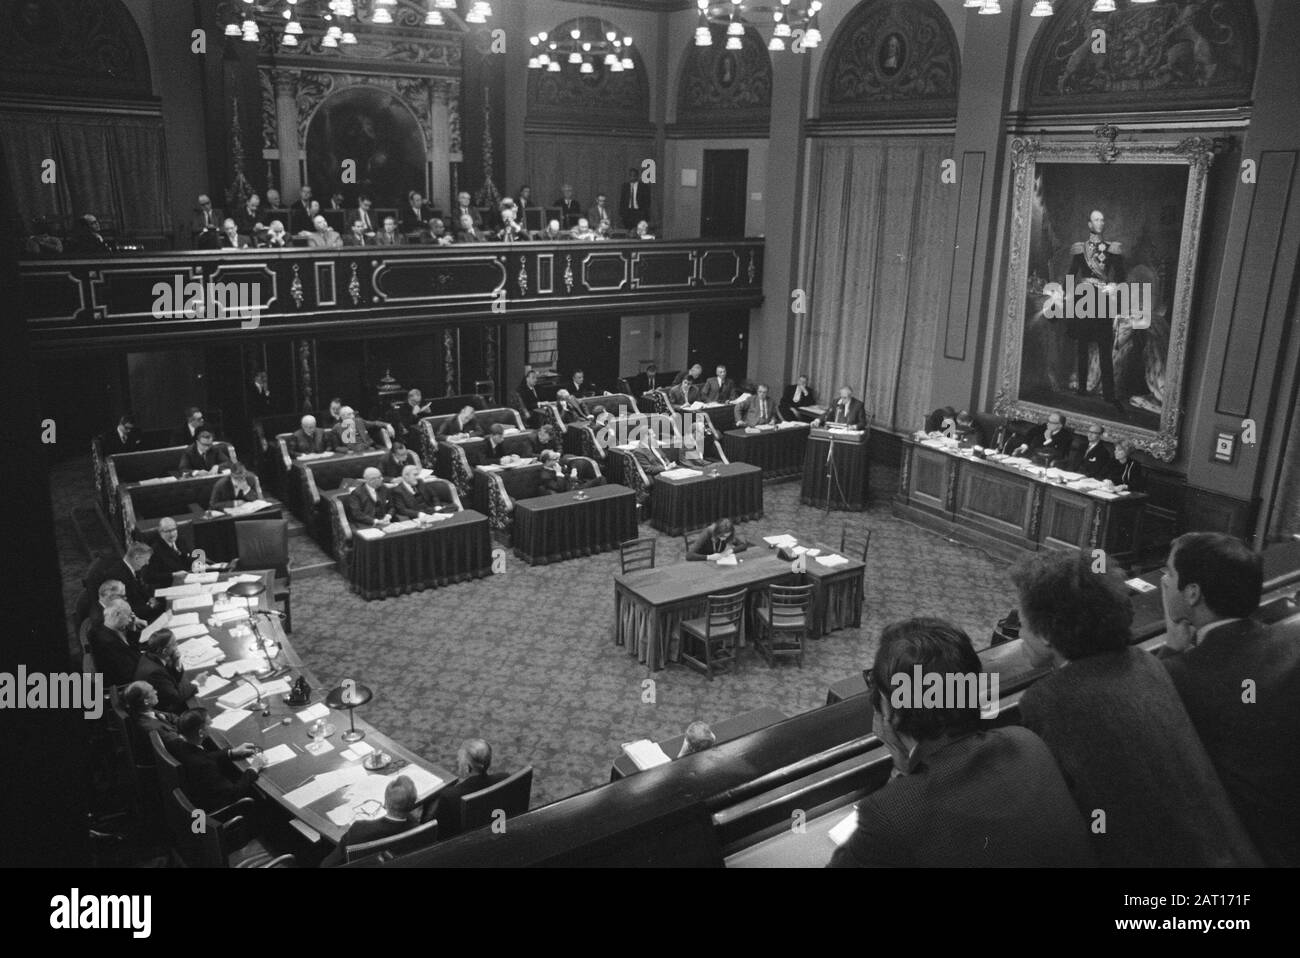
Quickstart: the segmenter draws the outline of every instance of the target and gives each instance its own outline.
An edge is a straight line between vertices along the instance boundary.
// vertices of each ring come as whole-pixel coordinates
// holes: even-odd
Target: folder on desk
[[[370,527],[365,527],[354,530],[356,535],[360,538],[370,540],[382,538],[383,534],[382,529]]]
[[[640,771],[669,763],[671,759],[658,744],[646,739],[622,744],[621,749]]]
[[[216,583],[220,577],[220,572],[215,572],[193,573],[189,573],[185,575],[183,581],[185,584],[206,583]]]

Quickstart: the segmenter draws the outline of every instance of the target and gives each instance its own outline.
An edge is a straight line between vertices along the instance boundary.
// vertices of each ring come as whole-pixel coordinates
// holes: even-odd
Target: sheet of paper
[[[199,648],[192,652],[180,652],[180,661],[182,669],[186,671],[205,669],[209,668],[224,660],[225,654],[223,650],[219,648]]]
[[[220,574],[219,572],[205,572],[201,573],[190,573],[186,574],[183,580],[185,584],[198,583],[212,583],[218,581]]]
[[[361,741],[352,744],[349,748],[345,749],[340,752],[340,756],[348,761],[354,761],[362,759],[376,750],[367,743]]]
[[[835,554],[819,555],[815,557],[815,561],[824,567],[833,568],[847,564],[851,561],[845,557]]]
[[[249,618],[249,614],[247,608],[230,608],[213,614],[212,619],[217,626],[226,626]],[[211,596],[207,596],[208,599],[211,603]]]
[[[309,722],[328,717],[330,713],[330,709],[325,703],[321,702],[304,709],[296,713],[296,717],[303,722]]]
[[[858,823],[858,813],[856,807],[852,812],[831,828],[827,834],[830,839],[837,847],[842,845],[850,838]]]
[[[258,697],[257,690],[241,682],[219,697],[217,704],[224,709],[241,709],[257,701]]]
[[[411,764],[402,769],[400,773],[408,776],[416,788],[417,796],[417,801],[423,801],[446,783],[443,779],[429,771],[417,765]],[[374,778],[386,779],[388,776],[370,776]]]
[[[226,687],[230,684],[229,680],[224,679],[217,675],[210,673],[197,685],[197,690],[196,694],[200,697],[207,697]]]
[[[675,469],[667,470],[660,474],[662,477],[673,480],[679,480],[697,478],[701,476],[702,472],[696,469],[684,468],[677,468]]]
[[[303,808],[322,798],[340,788],[363,780],[369,776],[362,766],[349,766],[347,767],[318,775],[308,782],[291,791],[284,796],[287,801],[299,808]]]
[[[212,727],[223,732],[228,731],[253,714],[249,711],[241,708],[225,710],[212,718],[211,723]]]
[[[285,743],[281,743],[266,751],[262,752],[262,767],[269,767],[294,758],[296,753],[291,746]]]
[[[218,674],[225,678],[232,678],[236,675],[259,671],[265,667],[265,660],[258,658],[245,658],[224,663],[216,669]]]
[[[383,537],[383,531],[377,528],[368,527],[354,529],[354,534],[360,538],[368,540],[378,539]]]
[[[244,573],[233,577],[229,580],[233,583],[239,583],[258,582],[262,580],[262,576],[251,573]]]
[[[287,694],[290,690],[290,684],[288,678],[281,678],[265,683],[259,683],[263,697],[279,694]]]
[[[778,424],[778,429],[803,428],[809,428],[809,424],[807,423],[796,421],[783,421]]]
[[[797,545],[797,538],[789,534],[782,534],[780,535],[764,537],[764,541],[769,545],[775,548],[786,547],[793,547]]]
[[[178,627],[198,625],[200,620],[198,613],[193,612],[178,614],[174,611],[170,613],[171,618],[168,627],[174,630]]]
[[[308,743],[305,747],[306,751],[313,756],[319,756],[334,750],[336,746],[327,739],[321,739]]]
[[[166,598],[179,598],[198,595],[203,591],[198,582],[189,582],[189,573],[186,577],[187,584],[174,585],[155,589],[155,597]]]
[[[198,594],[183,597],[176,599],[173,604],[173,608],[177,610],[185,610],[205,608],[210,608],[213,604],[213,598],[212,594]],[[201,586],[196,586],[193,588],[201,588]]]
[[[207,636],[210,638],[204,625],[197,623],[190,625],[168,625],[178,641],[184,642],[186,640]]]
[[[1154,591],[1157,587],[1153,584],[1139,578],[1126,579],[1124,583],[1137,592],[1144,593]]]
[[[737,555],[733,554],[722,557],[715,561],[717,566],[736,566],[740,563]]]
[[[668,763],[672,760],[658,744],[647,739],[643,739],[628,743],[624,743],[621,747],[624,752],[640,770],[644,770]]]
[[[370,814],[366,814],[357,810],[359,803],[350,801],[346,801],[341,804],[326,814],[335,825],[346,828],[355,821],[362,820],[373,820],[381,817],[387,812],[380,801],[378,807],[370,806]]]

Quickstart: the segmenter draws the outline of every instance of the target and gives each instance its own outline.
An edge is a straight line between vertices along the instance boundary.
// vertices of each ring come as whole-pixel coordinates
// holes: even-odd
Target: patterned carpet
[[[510,556],[505,575],[383,601],[367,602],[349,592],[335,571],[294,579],[294,646],[323,683],[352,677],[374,687],[377,696],[364,713],[369,721],[430,760],[452,767],[459,742],[479,735],[494,745],[494,767],[509,770],[534,765],[533,807],[605,783],[622,741],[677,735],[693,718],[714,722],[766,704],[791,715],[824,705],[827,685],[856,673],[871,662],[880,628],[890,621],[917,615],[944,615],[967,630],[978,649],[988,644],[991,627],[1013,604],[1003,562],[893,518],[883,494],[866,514],[823,513],[798,504],[798,482],[765,486],[765,518],[738,528],[751,543],[766,535],[795,530],[837,545],[843,523],[872,532],[863,627],[834,633],[808,646],[802,670],[790,662],[770,669],[748,648],[737,671],[712,680],[678,664],[654,675],[612,640],[614,553],[534,568]],[[68,514],[93,496],[85,463],[60,466],[53,474],[57,530],[69,609],[87,562]],[[659,537],[659,564],[683,561],[681,537]],[[893,491],[897,474],[885,468],[872,470],[872,489]],[[655,703],[643,704],[642,681],[654,678]],[[306,539],[295,539],[295,549],[313,549]]]

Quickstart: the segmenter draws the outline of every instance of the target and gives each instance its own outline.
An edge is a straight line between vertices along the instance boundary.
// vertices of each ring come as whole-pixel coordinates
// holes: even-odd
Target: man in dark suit
[[[852,429],[863,430],[867,429],[867,420],[864,404],[853,396],[853,392],[850,386],[843,386],[839,391],[839,395],[833,406],[827,410],[825,416],[814,421],[813,426],[821,426],[825,424],[845,425]]]
[[[191,232],[194,249],[214,249],[218,247],[220,236],[220,224],[225,217],[222,210],[214,207],[208,195],[202,194],[197,197],[197,206],[191,218]]]
[[[269,391],[268,373],[264,370],[260,370],[255,373],[247,393],[247,406],[250,418],[254,419],[272,414],[274,410]]]
[[[585,421],[590,418],[568,389],[560,388],[556,394],[556,405],[560,412],[562,421],[566,424]]]
[[[184,711],[187,703],[197,693],[195,683],[185,678],[181,665],[175,637],[170,629],[162,628],[154,632],[145,643],[143,652],[137,663],[134,680],[148,682],[157,695],[157,708],[168,713],[178,714]]]
[[[377,819],[355,821],[346,831],[335,848],[321,863],[321,867],[334,867],[346,863],[347,847],[365,844],[401,833],[416,826],[417,820],[413,814],[418,794],[413,782],[408,776],[398,775],[387,784],[384,798],[385,814]],[[441,822],[439,822],[439,834],[441,838]]]
[[[220,249],[248,249],[253,246],[249,237],[240,233],[234,218],[227,218],[222,221],[222,228],[220,241],[218,245]]]
[[[1044,460],[1049,465],[1054,466],[1068,464],[1074,438],[1074,433],[1065,426],[1065,418],[1058,412],[1052,412],[1045,423],[1034,427],[1027,432],[1012,452],[1017,456],[1029,456]]]
[[[570,478],[566,476],[561,462],[559,453],[551,449],[545,449],[538,455],[543,468],[538,480],[538,495],[545,495],[561,494],[571,490]]]
[[[516,407],[520,411],[525,425],[534,429],[540,422],[538,407],[540,400],[536,387],[538,378],[536,370],[529,370],[525,375],[516,390]]]
[[[303,185],[300,190],[299,200],[290,207],[290,220],[288,227],[290,232],[296,234],[300,232],[311,230],[316,213],[313,209],[312,197],[313,192],[310,186]]]
[[[138,430],[133,416],[129,413],[121,417],[117,426],[101,436],[100,442],[102,455],[106,457],[120,453],[138,451],[143,447],[143,439]]]
[[[332,428],[336,447],[343,451],[360,452],[375,448],[375,442],[369,430],[376,429],[392,437],[395,432],[391,424],[379,420],[371,421],[360,416],[349,406],[342,406],[339,412],[341,420]]]
[[[598,390],[593,386],[589,384],[585,381],[585,374],[583,370],[579,369],[573,372],[571,379],[565,386],[572,396],[582,398],[597,395]]]
[[[198,430],[206,425],[203,413],[198,407],[187,407],[185,425],[174,432],[171,439],[171,445],[189,445],[196,441]]]
[[[703,372],[701,364],[695,363],[680,374],[674,381],[669,393],[672,402],[679,405],[686,405],[699,400],[702,386]]]
[[[316,417],[307,414],[300,421],[300,428],[294,432],[288,444],[290,451],[294,456],[332,451],[335,447],[335,437],[332,431],[321,429],[317,427]]]
[[[492,760],[492,750],[490,745],[481,739],[471,739],[464,742],[458,752],[457,759],[458,780],[444,788],[439,794],[435,815],[439,823],[439,839],[460,835],[463,829],[460,813],[460,798],[482,790],[496,784],[509,776],[503,773],[489,773]]]
[[[179,544],[179,531],[176,521],[170,517],[163,517],[159,523],[159,543],[152,549],[152,554],[144,571],[145,579],[152,588],[166,587],[172,585],[175,572],[190,572],[192,567],[192,559],[188,550],[182,550]]]
[[[208,812],[215,811],[246,797],[257,797],[253,786],[259,776],[257,770],[251,767],[241,771],[233,764],[234,760],[252,758],[257,752],[257,747],[249,743],[222,749],[213,743],[210,736],[211,726],[207,710],[195,707],[181,714],[176,724],[177,734],[163,742],[182,768],[186,794],[196,807]]]
[[[816,393],[808,384],[808,377],[800,374],[795,383],[785,386],[780,402],[780,410],[791,420],[808,418],[807,414],[799,412],[798,407],[816,404]]]
[[[451,212],[451,219],[453,223],[460,225],[464,216],[469,216],[474,229],[480,229],[483,224],[482,215],[478,208],[472,205],[471,195],[467,192],[458,192],[457,203]]]
[[[768,393],[768,387],[764,384],[758,384],[754,395],[738,404],[736,412],[737,421],[747,427],[753,427],[777,422],[779,419],[776,408]]]
[[[605,193],[598,193],[595,204],[588,212],[587,216],[591,229],[601,235],[606,235],[610,230],[612,223],[611,211]]]
[[[424,204],[423,196],[417,191],[412,190],[408,194],[408,204],[399,211],[399,230],[409,236],[414,233],[418,234],[424,230],[429,214]]]
[[[231,463],[226,447],[215,445],[212,429],[205,426],[200,428],[196,434],[194,442],[185,449],[181,456],[178,468],[181,473],[216,473]]]
[[[567,230],[575,226],[582,215],[582,207],[580,202],[576,197],[573,187],[568,184],[563,184],[561,197],[556,200],[553,205],[561,210],[562,227]]]
[[[487,433],[487,441],[482,450],[483,461],[490,464],[499,463],[504,455],[503,445],[505,440],[504,425],[500,423],[493,423]]]
[[[383,486],[383,477],[379,468],[369,467],[364,471],[362,484],[354,488],[344,499],[345,513],[354,527],[381,527],[390,523],[392,519],[388,490]]]
[[[102,234],[102,226],[95,214],[85,213],[75,221],[64,249],[68,255],[91,258],[113,256],[115,249]]]
[[[1059,764],[1079,808],[1092,819],[1091,843],[1100,864],[1109,867],[1229,867],[1261,864],[1258,854],[1240,821],[1166,669],[1151,654],[1130,645],[1133,610],[1119,572],[1093,573],[1090,556],[1049,551],[1031,554],[1011,570],[1019,600],[1020,636],[1032,665],[1055,670],[1025,690],[1021,702],[1021,722],[1044,740]]]
[[[875,731],[890,753],[896,770],[890,780],[857,805],[858,826],[830,860],[833,867],[1044,867],[1095,865],[1086,825],[1049,750],[1037,735],[1018,727],[983,730],[980,710],[987,700],[967,701],[964,694],[938,708],[922,706],[921,689],[902,706],[894,696],[918,671],[927,676],[968,676],[978,684],[982,665],[965,633],[943,620],[920,618],[891,624],[884,630],[873,666],[867,673]]]
[[[374,214],[372,197],[364,194],[359,197],[357,208],[347,211],[347,222],[361,221],[364,231],[368,234],[374,234],[381,228],[381,224],[376,219]]]
[[[250,471],[241,463],[235,462],[231,467],[230,473],[217,481],[213,486],[208,505],[208,509],[214,509],[224,504],[243,503],[252,502],[264,499],[257,475]]]
[[[122,701],[127,712],[127,734],[131,737],[133,756],[137,764],[152,766],[156,763],[150,739],[150,733],[157,732],[165,747],[178,736],[176,716],[159,708],[157,692],[148,682],[132,680],[122,693]]]
[[[413,467],[418,471],[422,466],[418,455],[407,447],[401,439],[394,439],[389,453],[380,461],[380,470],[386,479],[395,479],[401,477],[405,469],[409,466]]]
[[[406,441],[406,445],[411,448],[417,447],[420,442],[420,433],[418,423],[420,419],[430,414],[430,403],[423,402],[422,391],[417,388],[413,388],[408,391],[406,399],[395,411],[394,424]]]
[[[152,589],[144,572],[152,556],[153,549],[143,542],[133,542],[127,549],[123,557],[102,557],[93,563],[84,581],[87,590],[95,594],[103,582],[113,580],[121,581],[125,590],[124,596],[135,616],[148,621],[155,619],[162,609],[162,601],[152,598]]]
[[[968,410],[962,410],[957,413],[955,422],[956,436],[961,444],[967,447],[978,446],[982,448],[988,445],[988,438],[984,430]]]
[[[632,390],[634,395],[640,396],[645,393],[657,388],[668,385],[667,381],[660,377],[655,364],[651,364],[646,367],[645,371],[629,378],[628,387]]]
[[[629,178],[622,186],[620,198],[620,218],[625,229],[630,230],[634,229],[640,220],[651,221],[651,207],[652,185],[642,182],[639,168],[633,167],[628,170]]]
[[[118,599],[110,602],[104,609],[103,624],[92,627],[89,634],[89,644],[97,669],[103,673],[105,684],[116,686],[134,681],[140,653],[133,628],[136,618],[134,612],[125,600]]]
[[[439,427],[438,434],[439,438],[445,438],[458,435],[479,436],[483,431],[476,419],[474,406],[466,405],[452,418],[446,421]]]
[[[477,226],[467,214],[463,214],[458,220],[459,228],[456,238],[456,243],[477,243],[488,242],[489,238],[478,225]]]
[[[1102,427],[1096,423],[1088,427],[1087,436],[1087,444],[1082,454],[1080,466],[1080,471],[1089,478],[1103,480],[1109,475],[1113,458],[1109,448],[1106,443],[1102,441],[1103,431]]]
[[[652,481],[655,476],[671,467],[668,461],[658,449],[658,441],[648,429],[638,445],[629,452],[639,465],[648,480]],[[599,425],[599,415],[595,421]]]
[[[367,232],[361,220],[353,220],[350,231],[343,235],[343,247],[363,247],[373,245],[373,234]]]
[[[450,497],[444,498],[439,486],[419,479],[419,467],[409,464],[402,472],[400,481],[389,490],[390,502],[394,516],[400,520],[415,519],[422,514],[431,514],[439,512],[456,512],[456,507]]]
[[[262,220],[262,212],[260,208],[260,197],[255,193],[249,196],[244,205],[238,208],[232,215],[238,233],[251,237],[261,230],[265,230],[265,225]]]
[[[686,556],[687,561],[713,561],[746,550],[750,544],[736,535],[731,519],[724,518],[706,528],[692,545]]]
[[[383,228],[373,237],[373,245],[380,246],[386,246],[407,245],[407,237],[398,230],[396,218],[390,215],[385,217],[383,221]]]
[[[1267,864],[1285,867],[1300,867],[1300,765],[1295,756],[1296,741],[1300,741],[1300,625],[1284,622],[1268,627],[1249,618],[1258,610],[1263,584],[1262,558],[1235,538],[1218,533],[1188,533],[1174,540],[1161,581],[1168,634],[1161,658],[1237,812]]]

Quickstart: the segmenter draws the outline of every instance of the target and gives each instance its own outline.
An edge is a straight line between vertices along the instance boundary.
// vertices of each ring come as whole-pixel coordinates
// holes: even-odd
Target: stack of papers
[[[202,682],[197,685],[196,695],[201,698],[209,696],[228,685],[230,681],[210,673],[205,675]]]
[[[211,720],[212,727],[218,731],[227,732],[253,714],[242,707],[221,712]]]
[[[258,499],[254,501],[233,505],[225,511],[232,516],[241,516],[253,513],[268,507],[272,504],[265,500]]]
[[[496,472],[501,471],[504,467],[499,464],[494,464],[486,463],[484,464],[480,464],[477,468],[485,472]]]
[[[185,584],[202,583],[216,583],[220,577],[220,572],[213,572],[193,573],[185,574],[183,581]]]
[[[259,699],[257,688],[244,683],[240,682],[218,698],[217,703],[221,708],[229,710],[240,710]]]
[[[176,598],[187,597],[201,594],[203,590],[200,583],[196,582],[190,583],[159,588],[155,590],[155,596],[163,598]]]
[[[213,595],[209,592],[200,594],[183,596],[173,601],[173,610],[183,610],[209,608],[213,605]],[[202,589],[199,584],[191,588]]]
[[[258,582],[262,580],[262,576],[252,573],[244,573],[233,577],[227,581],[234,583]]]
[[[797,539],[793,535],[787,534],[780,534],[782,535],[764,537],[764,541],[770,546],[774,548],[789,547],[793,547],[797,545]]]
[[[644,770],[668,763],[672,760],[657,743],[644,739],[628,743],[624,743],[621,747],[623,751],[633,762],[639,770]]]
[[[815,557],[815,561],[821,565],[830,568],[834,568],[849,563],[850,560],[837,554],[830,554],[825,556],[819,555]]]
[[[217,667],[217,673],[224,678],[231,679],[238,675],[259,671],[265,667],[265,661],[260,658],[246,658],[223,663]]]
[[[354,530],[356,535],[363,539],[370,540],[382,538],[383,532],[381,529],[372,527],[362,527]]]
[[[300,454],[295,458],[300,461],[307,461],[330,457],[334,454],[331,452],[322,452],[320,453],[314,453]]]
[[[210,636],[205,635],[187,641],[178,648],[180,663],[183,670],[205,669],[215,665],[226,658],[226,654]]]
[[[357,783],[368,777],[365,769],[360,766],[349,766],[315,776],[307,782],[284,795],[285,800],[299,808],[304,808],[342,787]]]
[[[1121,493],[1111,491],[1107,491],[1103,489],[1096,489],[1089,491],[1088,494],[1094,497],[1109,500],[1120,498]]]
[[[403,521],[393,522],[383,527],[381,530],[384,534],[401,532],[419,528],[418,522],[414,520],[401,520]]]
[[[225,626],[236,622],[245,620],[249,618],[249,613],[247,608],[240,608],[236,607],[213,613],[212,620],[215,626]]]
[[[311,722],[328,717],[330,713],[330,709],[326,704],[322,702],[304,709],[296,713],[296,717],[303,722]]]
[[[798,428],[809,428],[809,424],[801,421],[783,421],[779,423],[777,428],[781,429]]]
[[[678,480],[696,478],[701,477],[702,471],[689,468],[676,468],[659,473],[661,477],[672,480]]]

